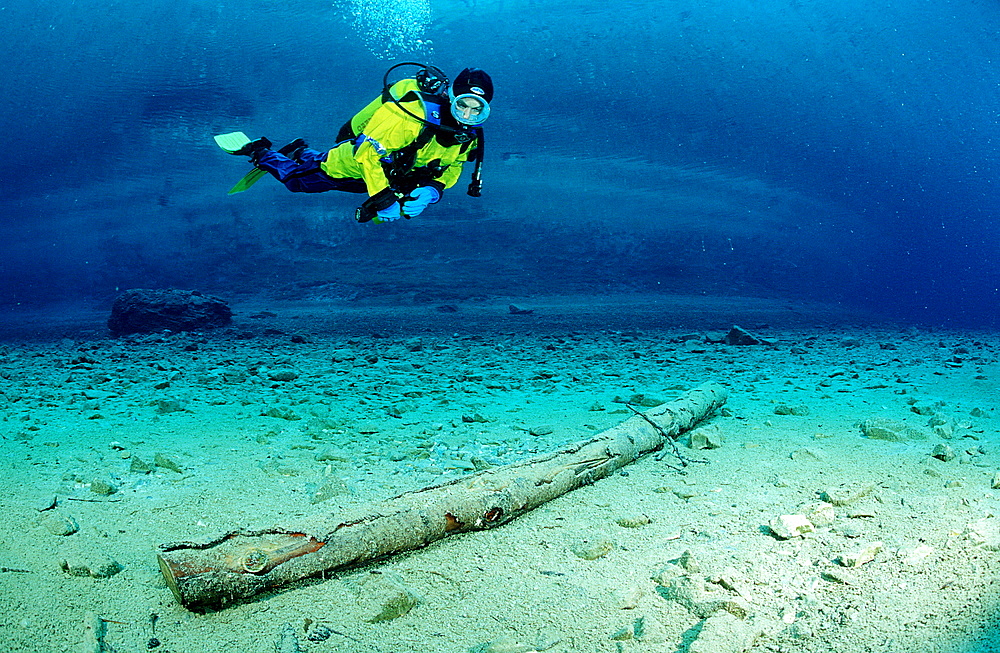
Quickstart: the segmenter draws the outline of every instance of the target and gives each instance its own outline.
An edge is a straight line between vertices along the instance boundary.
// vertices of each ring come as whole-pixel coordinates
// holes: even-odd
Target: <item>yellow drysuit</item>
[[[406,113],[392,101],[384,102],[379,96],[352,119],[351,124],[356,139],[342,142],[329,151],[326,161],[321,163],[321,169],[332,178],[348,178],[363,179],[370,197],[390,186],[382,160],[386,156],[403,148],[415,141],[423,128],[434,129]],[[463,164],[478,145],[476,139],[460,144],[447,134],[438,133],[417,151],[411,169],[419,168],[435,162],[442,173],[426,185],[434,185],[439,191],[453,186],[459,179]],[[391,92],[410,113],[436,123],[439,117],[426,115],[425,105],[417,93],[416,80],[406,79],[392,85]]]

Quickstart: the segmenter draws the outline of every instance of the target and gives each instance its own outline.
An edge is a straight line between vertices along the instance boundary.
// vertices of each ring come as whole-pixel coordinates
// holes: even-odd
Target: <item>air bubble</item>
[[[423,37],[431,19],[430,0],[351,0],[350,4],[354,27],[367,49],[379,58],[386,59],[396,57],[404,53],[427,50],[432,44]]]

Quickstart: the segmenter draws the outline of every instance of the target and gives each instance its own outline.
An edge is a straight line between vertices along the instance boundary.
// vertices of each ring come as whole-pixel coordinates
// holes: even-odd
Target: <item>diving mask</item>
[[[451,102],[451,111],[452,115],[459,124],[470,126],[476,126],[482,124],[489,117],[490,111],[489,103],[480,95],[473,93],[464,93],[453,98]]]

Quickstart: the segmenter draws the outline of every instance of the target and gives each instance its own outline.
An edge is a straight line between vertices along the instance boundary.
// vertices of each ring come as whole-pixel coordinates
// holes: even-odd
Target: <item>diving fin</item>
[[[242,132],[233,132],[214,136],[214,140],[219,147],[228,153],[233,154],[246,146],[252,141]],[[255,183],[266,174],[264,171],[254,168],[241,179],[233,188],[228,191],[228,195],[244,191],[251,187]]]
[[[258,168],[254,168],[238,181],[236,185],[229,190],[227,194],[233,194],[245,191],[267,174],[266,172]]]
[[[251,142],[244,132],[232,132],[234,133],[223,134],[214,136],[214,140],[221,149],[231,154],[235,153]]]
[[[252,141],[242,132],[234,132],[228,134],[216,135],[214,138],[219,147],[233,155]],[[268,173],[255,167],[242,178],[226,194],[233,194],[246,191]],[[278,149],[278,152],[287,156],[307,145],[300,137]]]

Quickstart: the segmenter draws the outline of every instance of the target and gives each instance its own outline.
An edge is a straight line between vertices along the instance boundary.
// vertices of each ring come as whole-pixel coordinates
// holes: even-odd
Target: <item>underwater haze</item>
[[[1000,199],[999,195],[1000,1],[978,0],[0,0],[1,127],[6,153],[0,170],[0,653],[303,653],[1000,653]],[[468,195],[471,169],[419,216],[377,224],[355,218],[364,193],[292,193],[266,174],[243,193],[227,194],[254,167],[232,151],[251,138],[329,150],[345,122],[397,81],[425,63],[454,77],[467,66],[487,70],[496,88],[484,128],[481,198]]]
[[[345,297],[422,293],[432,300],[537,292],[661,290],[671,292],[799,298],[844,304],[919,323],[996,326],[1000,293],[1000,204],[994,179],[997,172],[1000,8],[995,2],[926,0],[708,1],[367,0],[242,3],[205,0],[1,2],[5,157],[0,168],[0,303],[25,306],[78,298],[108,299],[128,287],[188,287],[229,295],[263,290]],[[216,147],[211,136],[237,130],[283,143],[300,136],[321,150],[332,146],[339,126],[380,92],[383,71],[398,60],[433,63],[452,75],[468,65],[487,69],[496,85],[480,200],[465,196],[463,181],[417,220],[380,226],[353,223],[357,195],[292,195],[268,178],[242,195],[225,194],[248,168]]]

